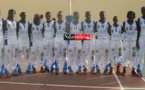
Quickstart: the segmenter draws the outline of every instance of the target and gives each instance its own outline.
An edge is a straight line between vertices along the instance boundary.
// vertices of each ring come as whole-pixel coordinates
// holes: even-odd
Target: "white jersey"
[[[48,23],[47,21],[45,22],[44,23],[44,30],[45,28],[44,37],[46,39],[50,39],[54,38],[54,21],[53,20]]]
[[[122,38],[121,32],[122,30],[122,25],[121,24],[117,24],[119,25],[116,27],[113,25],[112,24],[110,29],[111,31],[111,40],[121,40]]]
[[[57,20],[55,25],[56,29],[56,37],[59,38],[63,39],[63,37],[66,32],[66,22],[64,20],[60,25]]]
[[[26,23],[24,24],[19,21],[19,28],[18,26],[19,31],[18,36],[18,40],[19,46],[29,46],[29,37],[28,33],[29,23],[28,21],[24,22]]]
[[[70,24],[70,34],[80,34],[81,32],[81,23],[79,22],[75,25],[72,21]]]
[[[3,20],[4,19],[0,18],[0,44],[3,43]]]
[[[142,17],[139,18],[139,22],[141,29],[140,34],[144,36],[145,36],[145,19]]]
[[[124,35],[124,40],[127,41],[132,40],[130,41],[135,41],[137,38],[137,25],[135,19],[132,24],[131,26],[127,21],[124,21],[125,26],[124,27],[125,32]]]
[[[94,33],[94,25],[95,27],[94,23],[96,23],[92,20],[91,19],[90,23],[88,23],[85,21],[82,22],[82,27],[85,35],[86,34],[91,34],[91,39],[93,39]]]
[[[5,44],[8,45],[17,44],[17,39],[16,30],[17,24],[16,20],[13,20],[13,22],[7,19],[6,21],[6,25],[5,38]]]
[[[98,39],[109,39],[108,30],[109,25],[107,21],[105,19],[104,23],[102,23],[99,21],[96,22],[97,34]]]
[[[32,33],[32,36],[31,34],[32,38],[32,46],[39,46],[37,47],[42,46],[43,34],[42,36],[43,24],[41,23],[38,25],[34,25],[36,24],[32,23],[32,31],[31,29]]]

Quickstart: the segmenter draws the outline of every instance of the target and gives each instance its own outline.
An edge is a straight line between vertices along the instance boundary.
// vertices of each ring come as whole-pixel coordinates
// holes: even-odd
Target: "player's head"
[[[51,14],[52,16],[51,11],[50,13],[49,11],[45,13],[45,18],[46,16],[47,21],[51,21]]]
[[[105,20],[106,13],[103,11],[102,11],[99,13],[100,17],[101,20]]]
[[[60,10],[57,15],[58,19],[58,20],[62,20],[63,14],[62,10],[61,12]]]
[[[76,10],[73,14],[73,17],[74,21],[78,21],[79,19],[79,14]]]
[[[142,15],[145,16],[145,7],[144,5],[141,9]]]
[[[14,9],[9,9],[8,12],[8,18],[10,19],[14,19],[16,12]]]
[[[114,16],[113,19],[114,24],[117,24],[118,20],[117,16]]]
[[[90,11],[86,11],[85,16],[87,20],[90,20],[91,18],[91,12]]]
[[[40,15],[39,14],[35,14],[34,17],[34,22],[36,23],[40,23]]]
[[[135,17],[135,12],[131,11],[128,11],[127,13],[127,17],[129,20],[133,20]]]
[[[26,20],[26,12],[21,12],[20,14],[21,20]]]
[[[54,21],[56,21],[56,19],[54,18],[51,19]]]

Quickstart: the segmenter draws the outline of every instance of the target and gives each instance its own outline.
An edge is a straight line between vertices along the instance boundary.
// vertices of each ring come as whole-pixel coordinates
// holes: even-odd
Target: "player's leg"
[[[80,75],[81,75],[81,61],[82,51],[82,47],[81,43],[78,43],[76,50],[76,54],[75,58],[76,56],[75,63],[75,67],[77,71],[76,73]]]
[[[83,70],[83,74],[86,74],[87,73],[88,65],[88,59],[87,61],[88,52],[89,48],[88,50],[89,46],[89,43],[86,41],[84,41],[83,46],[82,54],[82,58]]]
[[[0,77],[2,78],[6,78],[6,77],[3,72],[4,70],[4,51],[3,44],[0,44]]]
[[[69,69],[69,74],[73,74],[74,66],[74,59],[76,52],[74,51],[76,51],[74,47],[73,42],[70,41],[69,47],[68,50],[69,60],[69,64],[68,71]]]
[[[117,54],[116,51],[117,48],[115,47],[117,46],[115,41],[111,41],[110,48],[109,52],[110,50],[110,59],[109,68],[110,66],[109,74],[112,75],[112,73],[114,65],[114,55]]]
[[[94,45],[95,45],[93,41],[94,40],[91,40],[89,48],[89,60],[91,73],[94,74],[95,72],[95,57],[94,59],[95,54],[95,50]]]
[[[49,44],[47,43],[48,44],[43,44],[44,50],[44,61],[45,71],[48,71],[49,73],[49,61],[51,59],[47,57],[49,57],[49,53],[50,49],[51,49]],[[48,61],[48,59],[49,59],[49,60]]]
[[[67,41],[62,41],[61,44],[61,48],[62,46],[61,51],[62,62],[63,70],[64,74],[67,74],[67,56],[66,58],[67,54],[66,56],[67,52]]]
[[[138,77],[138,75],[135,70],[136,66],[136,58],[137,60],[136,55],[136,42],[131,42],[131,47],[130,52],[131,62],[132,70],[131,75]]]
[[[31,66],[29,57],[30,55],[30,51],[29,46],[24,46],[24,57],[25,61],[26,73],[31,74],[32,73],[31,70]]]
[[[44,62],[43,58],[44,60],[44,53],[43,46],[39,47],[38,48],[38,54],[40,67],[40,72],[43,73],[45,72],[43,68]]]
[[[33,73],[36,73],[37,63],[37,57],[38,53],[37,52],[37,48],[33,46],[31,48],[31,59],[32,65]]]
[[[12,55],[11,59],[12,67],[12,75],[14,76],[18,76],[17,69],[16,71],[17,67],[18,61],[17,55],[18,57],[18,45],[14,44],[12,46]]]
[[[10,68],[9,70],[10,63],[10,59],[12,47],[12,45],[5,45],[4,49],[5,47],[4,56],[4,65],[5,69],[6,77],[9,77],[7,78],[11,77],[10,74]]]
[[[122,64],[123,70],[122,75],[125,76],[126,74],[126,70],[128,58],[129,52],[129,42],[125,41],[123,43],[123,53]]]
[[[104,66],[103,64],[104,70],[104,75],[108,75],[108,66],[109,52],[109,46],[110,48],[109,44],[110,44],[108,39],[103,41],[104,42],[103,45],[104,49],[103,47],[103,54]]]
[[[59,68],[60,58],[60,48],[63,48],[60,46],[60,42],[56,41],[55,44],[55,73],[57,76],[59,72]]]
[[[22,54],[24,50],[24,47],[23,46],[19,46],[18,51],[17,59],[18,61],[17,68],[18,66],[18,73],[19,75],[23,75],[21,68],[22,66]]]
[[[96,40],[96,47],[95,45],[96,53],[96,68],[97,72],[96,70],[96,75],[100,74],[101,65],[102,57],[102,50],[103,48],[102,47],[101,40]]]
[[[138,69],[137,70],[139,77],[140,77],[144,76],[142,74],[142,69],[144,65],[144,51],[145,43],[145,39],[141,37],[140,36],[139,43],[140,47],[139,51],[138,60]]]
[[[116,73],[120,75],[121,74],[120,70],[121,60],[122,52],[121,41],[118,41],[117,44],[116,57],[117,68],[117,72]]]

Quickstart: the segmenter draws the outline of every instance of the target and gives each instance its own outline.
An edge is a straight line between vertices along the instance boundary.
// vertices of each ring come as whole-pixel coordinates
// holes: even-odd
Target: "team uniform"
[[[60,59],[61,57],[62,61],[63,71],[66,71],[67,69],[67,62],[66,55],[67,45],[67,41],[64,40],[64,37],[63,37],[66,32],[66,23],[64,20],[60,25],[57,20],[55,26],[56,27],[56,31],[55,44],[55,59],[56,71],[59,71],[59,67]]]
[[[73,72],[74,70],[74,59],[75,61],[75,67],[77,71],[81,71],[81,53],[82,47],[81,42],[79,39],[78,41],[74,40],[75,41],[71,40],[70,41],[70,42],[68,50],[69,52],[68,51],[69,57],[69,65],[68,70],[69,68],[70,72]],[[75,25],[72,21],[70,24],[70,34],[80,34],[81,32],[81,23],[79,22]]]
[[[4,54],[4,50],[3,41],[4,41],[3,36],[4,38],[3,33],[3,20],[4,19],[0,18],[0,75],[4,74],[3,73],[4,67],[4,56],[3,58]]]
[[[111,35],[110,50],[110,67],[113,67],[114,65],[114,54],[116,57],[116,63],[120,65],[121,63],[122,47],[121,49],[122,35],[121,36],[122,29],[122,25],[120,24],[119,23],[117,27],[116,27],[113,25],[112,24],[110,29],[111,31]]]
[[[45,22],[44,23],[44,32],[45,30],[44,35],[43,41],[44,53],[44,62],[45,70],[49,70],[49,64],[51,66],[51,70],[54,70],[53,66],[54,62],[54,21],[53,20],[48,23],[47,21]]]
[[[132,24],[131,26],[127,21],[124,21],[124,32],[125,30],[124,34],[123,47],[123,54],[122,65],[123,67],[127,67],[127,64],[129,52],[130,50],[131,64],[131,65],[134,69],[136,66],[136,46],[137,32],[137,25],[135,19]]]
[[[141,72],[144,65],[144,54],[145,40],[145,19],[142,17],[141,16],[138,20],[139,24],[141,28],[139,42],[140,47],[139,52],[138,63],[138,67],[137,72],[140,73]]]
[[[37,68],[37,57],[39,57],[39,61],[40,67],[43,67],[44,63],[43,59],[44,55],[43,44],[43,36],[42,32],[43,28],[43,24],[41,23],[38,25],[34,25],[36,24],[32,23],[31,32],[32,32],[31,35],[31,43],[32,41],[31,46],[31,54],[32,68],[35,69]]]
[[[18,49],[19,47],[18,52],[18,66],[19,70],[21,70],[22,64],[22,53],[24,50],[24,56],[26,68],[26,72],[31,72],[31,67],[29,59],[29,37],[28,33],[29,23],[28,21],[24,22],[26,23],[24,24],[19,21],[18,24],[19,22],[19,26],[17,27],[18,29]]]
[[[83,34],[91,34],[91,40],[85,40],[83,43],[82,57],[83,65],[84,70],[87,70],[88,69],[88,65],[87,56],[89,54],[90,70],[95,70],[95,66],[94,53],[94,48],[95,50],[94,45],[95,47],[94,38],[94,31],[95,23],[92,19],[90,22],[91,23],[88,23],[85,21],[82,22],[82,26]]]
[[[7,19],[6,21],[6,25],[5,38],[5,44],[4,59],[4,63],[6,75],[10,74],[9,65],[10,67],[10,55],[11,57],[12,71],[12,73],[17,73],[17,70],[16,72],[18,62],[16,58],[17,58],[18,50],[18,44],[16,32],[16,28],[17,24],[16,20],[11,21]]]
[[[110,48],[109,43],[110,45],[108,31],[109,25],[108,21],[105,20],[104,23],[102,23],[99,21],[96,22],[97,34],[98,39],[96,41],[96,48],[95,46],[96,50],[96,66],[97,72],[100,72],[100,68],[102,57],[103,54],[104,63],[104,67],[103,65],[104,69],[104,72],[107,72],[108,70],[108,65],[109,51],[109,46]]]

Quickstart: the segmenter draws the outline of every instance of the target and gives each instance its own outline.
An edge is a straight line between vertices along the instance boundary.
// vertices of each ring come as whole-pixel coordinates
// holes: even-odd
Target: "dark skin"
[[[138,29],[136,30],[138,30],[137,39],[137,48],[139,48],[140,50],[139,41],[140,35],[141,27],[139,23],[139,18],[138,21],[137,25]],[[145,8],[144,6],[141,10],[142,16],[145,20]]]
[[[104,23],[106,19],[105,17],[105,13],[100,13],[100,20],[98,20],[102,23]],[[111,36],[110,25],[109,21],[108,23],[108,27],[107,31],[110,36]],[[96,29],[97,31],[97,28]],[[97,36],[96,37],[97,39]]]
[[[89,12],[85,14],[86,19],[84,20],[89,24],[91,21],[91,13]],[[97,30],[96,29],[96,27],[94,27],[94,34]],[[84,31],[83,28],[82,26],[82,31]],[[94,21],[94,26],[95,26],[95,23]]]
[[[113,23],[115,24],[113,24],[116,28],[118,25],[118,19],[117,18],[113,18]]]
[[[12,21],[13,23],[16,12],[14,10],[12,11],[8,14],[8,20]],[[6,26],[6,22],[4,20],[3,27],[3,32],[5,35]]]

